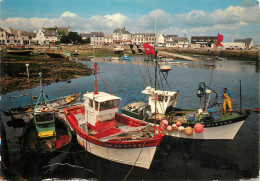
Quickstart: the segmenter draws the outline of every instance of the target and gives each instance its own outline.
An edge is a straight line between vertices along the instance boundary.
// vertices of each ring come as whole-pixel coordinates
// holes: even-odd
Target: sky
[[[186,35],[190,39],[191,36],[217,36],[218,32],[224,36],[224,42],[232,42],[236,39],[241,38],[253,38],[254,45],[260,45],[260,9],[259,0],[0,0],[0,27],[4,29],[10,27],[14,29],[24,29],[28,31],[38,30],[43,27],[62,26],[70,26],[72,30],[80,33],[85,32],[102,31],[105,33],[112,34],[114,29],[120,27],[124,27],[131,33],[136,33],[155,32],[156,26],[156,32],[166,34],[176,34],[181,37]]]

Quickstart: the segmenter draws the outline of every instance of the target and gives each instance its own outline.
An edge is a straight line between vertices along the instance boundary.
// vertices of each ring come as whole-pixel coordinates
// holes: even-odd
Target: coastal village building
[[[189,42],[188,37],[176,37],[177,43],[177,47],[181,48],[185,48],[189,47]]]
[[[9,33],[8,33],[3,29],[0,27],[0,44],[7,44],[7,38]]]
[[[153,46],[154,44],[155,46],[156,40],[156,34],[154,33],[145,33],[145,38],[144,43],[148,43]]]
[[[126,31],[125,27],[121,28],[118,28],[113,31],[113,44],[130,44],[131,42],[131,34],[127,31]]]
[[[165,35],[164,34],[160,34],[158,38],[158,43],[163,44],[165,44]]]
[[[112,44],[113,42],[113,35],[111,34],[105,34],[104,37],[104,43],[108,45],[108,44]]]
[[[143,33],[134,33],[136,34],[132,34],[132,43],[138,45],[142,45],[144,42],[145,38],[145,34]]]
[[[164,38],[165,36],[165,41],[164,39],[166,47],[175,47],[177,45],[178,41],[177,42],[176,37],[178,37],[178,35],[165,35]]]
[[[198,47],[196,48],[205,47],[214,47],[215,44],[216,46],[217,40],[217,36],[192,36],[191,39],[191,47],[195,48]]]
[[[44,29],[43,27],[43,29],[39,29],[36,34],[36,37],[32,39],[36,44],[45,45],[49,45],[50,43],[54,43],[58,41],[59,41],[59,35],[57,31],[57,30]]]
[[[245,48],[253,48],[254,44],[253,46],[253,42],[252,38],[247,38],[243,39],[235,39],[234,42],[237,43],[244,43],[245,44]]]
[[[27,32],[24,30],[15,30],[11,28],[8,28],[6,32],[4,29],[0,28],[0,44],[13,45],[25,45],[30,44],[31,39],[36,35],[33,33]]]
[[[104,33],[102,32],[91,32],[90,35],[90,41],[92,45],[99,46],[104,44]]]

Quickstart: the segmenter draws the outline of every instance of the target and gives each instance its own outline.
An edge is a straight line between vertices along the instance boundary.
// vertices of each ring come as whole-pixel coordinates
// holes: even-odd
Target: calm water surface
[[[134,168],[128,178],[130,180],[198,180],[227,179],[256,178],[259,174],[259,114],[253,112],[245,122],[241,128],[233,141],[227,140],[188,140],[165,137],[162,142],[156,153],[150,169],[146,170],[139,168]],[[104,180],[123,180],[131,168],[130,166],[123,165],[104,160],[85,152],[75,141],[72,149],[65,161],[66,165],[60,166],[52,173],[32,173],[24,172],[23,164],[19,155],[19,138],[24,128],[18,128],[8,127],[6,123],[10,118],[2,115],[2,119],[7,134],[10,163],[10,167],[20,172],[23,177],[34,180],[51,177],[54,178],[92,178]],[[255,65],[248,64],[244,61],[229,61],[218,61],[212,75],[211,87],[219,94],[219,102],[222,102],[221,93],[224,87],[228,88],[234,96],[234,107],[239,108],[239,80],[242,80],[242,94],[243,108],[254,108],[259,107],[259,72]],[[101,59],[97,59],[101,74],[109,86],[113,93],[122,98],[120,107],[124,106],[129,100],[147,100],[146,96],[140,93],[146,86],[139,71],[137,64],[138,63],[147,83],[150,83],[148,73],[150,73],[154,81],[154,69],[152,63],[144,63],[139,57],[129,62],[108,62]],[[199,99],[196,95],[199,81],[209,84],[212,71],[211,67],[204,66],[203,63],[184,62],[175,66],[174,65],[168,75],[168,81],[170,88],[165,85],[165,89],[170,90],[176,90],[180,91],[178,99],[178,107],[187,108],[199,108]],[[70,83],[65,82],[55,83],[44,87],[44,92],[48,95],[49,99],[53,99],[77,92],[82,92],[93,91],[94,87],[94,75],[77,79],[73,79]],[[26,90],[18,92],[18,91],[1,96],[1,109],[4,110],[8,109],[12,106],[16,106],[31,102],[25,98],[13,100],[10,104],[9,96],[19,95],[30,91]],[[98,91],[109,91],[99,77],[98,82]],[[92,68],[94,62],[92,61],[82,61],[80,62]],[[37,87],[32,90],[32,94],[37,96],[41,90]],[[74,167],[68,165],[74,165]]]

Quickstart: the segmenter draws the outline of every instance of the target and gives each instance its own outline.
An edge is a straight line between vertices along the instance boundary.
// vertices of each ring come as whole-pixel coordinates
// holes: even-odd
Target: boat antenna
[[[99,72],[100,68],[98,66],[96,62],[94,62],[94,67],[90,70],[94,71],[95,77],[94,92],[94,94],[98,94],[97,87],[97,75],[98,73],[100,77],[112,95],[113,93],[106,83],[102,76],[101,76]]]
[[[32,108],[32,96],[30,83],[29,72],[29,65],[27,62],[25,66],[26,66],[26,67],[28,78],[29,87],[30,93],[30,97],[31,99],[30,98],[31,106]]]
[[[154,43],[155,57],[155,87],[154,87],[156,91],[157,77],[157,68],[158,70],[157,66],[158,68],[157,54],[157,50],[155,50],[156,45],[155,47],[156,43],[156,38],[157,24],[157,19],[158,13],[156,9],[156,13],[155,26],[155,39]]]
[[[97,64],[95,61],[94,66],[95,79],[94,90],[94,94],[98,94],[97,87]]]

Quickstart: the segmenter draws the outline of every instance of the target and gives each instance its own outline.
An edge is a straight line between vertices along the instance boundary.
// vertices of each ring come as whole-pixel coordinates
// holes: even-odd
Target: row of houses
[[[144,43],[148,43],[152,45],[162,46],[169,47],[177,47],[181,48],[186,47],[198,48],[203,47],[209,47],[211,48],[216,46],[217,36],[192,36],[190,43],[188,37],[178,37],[178,35],[168,35],[160,34],[159,36],[155,33],[135,33],[131,34],[125,27],[122,28],[118,28],[113,31],[113,34],[106,34],[102,32],[98,32],[84,33],[80,34],[83,40],[90,38],[90,44],[97,46],[106,45],[123,45],[132,44],[141,45]],[[21,45],[34,44],[47,45],[51,43],[59,42],[61,35],[68,35],[71,31],[70,26],[66,27],[59,27],[55,26],[50,28],[44,28],[37,30],[33,32],[27,32],[24,30],[16,30],[9,28],[5,30],[0,27],[0,44],[12,45],[23,44]],[[245,39],[237,39],[233,42],[227,43],[223,43],[222,42],[223,46],[219,48],[227,49],[238,49],[253,48],[253,42],[252,38],[247,38]]]
[[[70,26],[66,27],[60,27],[54,26],[56,27],[49,28],[45,28],[43,27],[42,29],[36,30],[33,32],[27,32],[24,30],[15,30],[11,28],[9,28],[6,30],[0,27],[0,44],[11,45],[22,45],[35,44],[46,45],[60,41],[61,34],[63,34],[67,35],[70,31]]]

